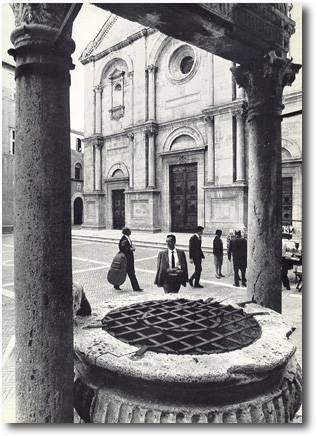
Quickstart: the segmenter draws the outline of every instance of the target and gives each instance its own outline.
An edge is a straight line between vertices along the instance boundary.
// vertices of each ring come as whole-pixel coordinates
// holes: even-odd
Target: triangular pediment
[[[144,26],[134,22],[124,19],[113,14],[111,14],[104,24],[101,29],[95,37],[87,46],[80,57],[80,61],[84,61],[91,56],[94,56],[112,47],[128,38],[130,36],[144,28]]]

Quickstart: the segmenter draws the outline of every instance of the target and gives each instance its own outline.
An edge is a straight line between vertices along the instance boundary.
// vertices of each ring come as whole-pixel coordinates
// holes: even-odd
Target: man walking
[[[130,238],[131,231],[128,227],[124,227],[122,230],[123,235],[119,243],[119,248],[120,252],[124,253],[126,257],[127,263],[127,273],[129,277],[134,292],[144,291],[140,287],[137,280],[135,273],[134,262],[134,253],[135,249]],[[116,289],[120,289],[119,287],[115,286]]]
[[[215,266],[216,278],[220,279],[220,278],[225,276],[222,274],[221,270],[223,262],[223,243],[221,239],[222,232],[223,231],[218,229],[215,233],[215,237],[213,241],[213,248],[214,262]]]
[[[183,250],[178,249],[175,247],[176,241],[175,235],[169,234],[166,239],[167,250],[159,252],[157,262],[157,272],[154,283],[159,287],[163,287],[166,294],[167,293],[177,293],[179,290],[181,285],[186,286],[186,282],[188,281],[188,274],[186,258]]]
[[[231,256],[233,256],[234,278],[234,286],[239,287],[239,279],[240,281],[239,272],[239,268],[241,271],[241,276],[242,286],[246,286],[246,279],[245,275],[247,266],[247,240],[241,236],[241,231],[235,231],[235,238],[231,240],[229,245],[228,252],[228,260],[231,261]]]
[[[195,269],[194,273],[192,275],[189,280],[191,287],[193,287],[193,283],[195,288],[203,288],[203,286],[199,283],[202,270],[202,261],[205,257],[201,248],[202,240],[202,236],[204,228],[202,226],[198,226],[195,234],[190,238],[189,245],[189,253],[190,263],[194,263]],[[193,282],[194,279],[194,284]]]

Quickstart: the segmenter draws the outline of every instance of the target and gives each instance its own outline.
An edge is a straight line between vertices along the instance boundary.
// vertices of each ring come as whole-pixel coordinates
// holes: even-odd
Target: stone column
[[[248,65],[242,65],[232,69],[233,73],[238,84],[244,88],[248,97],[249,151],[248,235],[248,296],[264,306],[281,312],[281,178],[281,128],[282,98],[283,88],[293,82],[300,66],[287,59],[280,58],[273,52],[269,52],[261,62],[258,61]]]
[[[243,109],[241,109],[236,111],[235,115],[236,117],[236,128],[237,132],[236,143],[236,182],[245,182],[245,147],[244,126],[244,122]]]
[[[214,116],[209,116],[209,115],[204,117],[204,120],[207,126],[207,139],[208,147],[207,151],[208,157],[208,177],[207,182],[213,184],[214,184],[215,180],[215,168],[214,139]]]
[[[17,123],[15,165],[15,230],[14,235],[16,347],[16,391],[17,423],[65,423],[73,421],[73,323],[72,288],[71,227],[70,158],[69,69],[73,68],[70,55],[76,47],[71,37],[71,26],[74,14],[62,32],[66,17],[74,8],[69,4],[41,3],[20,4],[15,2],[12,6],[16,27],[10,36],[15,48],[8,51],[16,59],[16,119]]]
[[[147,131],[148,137],[148,187],[151,188],[155,188],[156,186],[156,167],[155,169],[156,161],[156,150],[155,143],[156,131],[152,129],[151,129]]]
[[[97,138],[97,140],[95,144],[95,190],[98,191],[102,191],[102,152],[103,142],[102,138]]]
[[[149,65],[147,68],[148,76],[148,114],[149,120],[155,120],[156,118],[156,88],[155,79],[157,68],[157,67],[153,65]]]
[[[101,85],[97,85],[94,89],[95,93],[95,134],[102,134],[102,94],[103,88]]]

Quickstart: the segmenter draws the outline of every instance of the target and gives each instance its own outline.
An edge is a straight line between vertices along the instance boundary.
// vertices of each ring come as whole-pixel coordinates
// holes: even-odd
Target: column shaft
[[[156,118],[156,89],[155,78],[157,67],[156,67],[152,65],[148,67],[148,114],[149,120],[155,120]]]
[[[214,183],[215,181],[215,167],[214,138],[214,117],[206,117],[205,120],[207,127],[207,139],[208,147],[207,151],[208,163],[208,183]]]
[[[233,68],[232,71],[238,84],[246,89],[248,100],[249,146],[249,179],[248,202],[248,296],[263,306],[268,307],[281,313],[281,231],[281,130],[282,96],[284,86],[289,85],[293,82],[300,67],[289,60],[278,57],[274,52],[270,52],[260,61],[254,62],[250,65],[243,65]]]
[[[244,126],[243,117],[241,113],[237,113],[236,116],[237,125],[236,158],[236,181],[245,181],[245,154],[244,131]]]
[[[155,158],[155,133],[151,132],[148,135],[148,187],[155,188],[156,183]]]
[[[12,5],[19,24],[10,37],[17,49],[12,52],[16,60],[16,92],[17,96],[16,113],[17,124],[15,166],[15,208],[14,263],[16,338],[16,391],[17,423],[65,423],[73,421],[73,325],[71,235],[70,156],[69,71],[74,44],[69,36],[62,47],[52,45],[69,7],[68,5],[40,4]],[[44,19],[52,16],[60,21],[56,28],[41,22],[41,26],[25,24],[19,7],[35,8],[27,17],[36,17],[40,10],[45,9]]]
[[[95,190],[97,191],[101,191],[102,189],[102,147],[100,144],[96,144],[95,149]]]
[[[102,132],[102,88],[100,87],[96,87],[95,90],[95,94],[96,98],[95,103],[96,101],[95,110],[95,134],[101,134]]]

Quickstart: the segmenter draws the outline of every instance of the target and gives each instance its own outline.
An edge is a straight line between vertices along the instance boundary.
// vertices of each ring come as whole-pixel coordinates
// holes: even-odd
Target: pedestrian
[[[128,227],[124,227],[122,230],[123,235],[119,242],[119,251],[125,254],[127,262],[127,274],[129,277],[133,290],[133,291],[137,292],[144,291],[140,287],[136,277],[134,265],[134,254],[135,248],[132,243],[131,238],[130,240],[131,231]],[[120,289],[119,286],[115,286],[114,285],[115,289]]]
[[[229,229],[229,232],[226,239],[226,248],[228,254],[229,249],[230,241],[235,238],[234,231],[233,229]],[[232,273],[232,267],[231,262],[227,261],[227,275],[229,275],[229,277]]]
[[[190,263],[194,263],[195,270],[191,277],[190,276],[189,282],[191,287],[200,288],[204,287],[199,284],[202,270],[202,261],[205,257],[201,248],[202,240],[202,236],[204,228],[202,226],[198,226],[194,235],[190,238],[189,245],[189,253]]]
[[[186,257],[184,251],[176,248],[176,238],[174,234],[169,234],[166,239],[167,249],[159,252],[157,260],[157,272],[154,283],[159,287],[163,287],[166,294],[167,293],[176,293],[180,290],[181,285],[185,287],[188,280],[188,274]]]
[[[241,272],[241,276],[242,286],[246,286],[246,277],[245,277],[247,265],[247,240],[241,236],[241,231],[235,231],[235,238],[230,241],[228,252],[228,260],[231,261],[231,256],[233,257],[234,279],[234,286],[239,287],[239,283],[240,279],[239,274],[239,269]]]
[[[288,275],[288,270],[293,268],[293,262],[289,259],[286,257],[286,253],[289,247],[288,246],[288,240],[291,239],[292,235],[288,233],[282,233],[282,275],[281,273],[282,282],[283,286],[288,290],[290,290],[290,285]]]
[[[221,239],[222,231],[223,230],[217,229],[215,233],[215,236],[213,240],[213,251],[215,268],[216,278],[219,279],[222,277],[226,277],[221,272],[223,261],[223,243]]]

